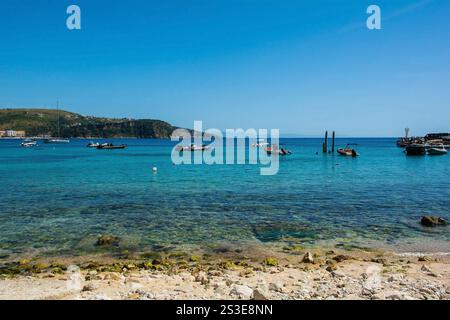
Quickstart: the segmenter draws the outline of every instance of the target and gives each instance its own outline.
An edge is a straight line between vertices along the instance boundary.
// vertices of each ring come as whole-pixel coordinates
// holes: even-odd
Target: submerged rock
[[[443,226],[447,225],[447,223],[443,218],[435,216],[423,216],[421,220],[421,224],[428,227]]]
[[[97,239],[96,246],[118,246],[119,244],[120,238],[116,236],[110,235],[102,235]]]

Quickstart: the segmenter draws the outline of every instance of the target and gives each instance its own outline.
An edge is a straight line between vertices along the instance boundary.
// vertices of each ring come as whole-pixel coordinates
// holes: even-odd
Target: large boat
[[[427,151],[429,155],[444,155],[448,153],[448,152],[444,146],[445,145],[442,144],[438,145],[431,145],[428,149]]]
[[[347,144],[345,148],[340,148],[337,150],[338,154],[346,156],[350,156],[355,157],[359,156],[359,154],[356,150],[356,148],[357,144]]]
[[[407,146],[406,146],[405,150],[406,154],[411,156],[412,155],[416,156],[417,155],[425,155],[426,153],[426,145],[424,144],[411,144]]]

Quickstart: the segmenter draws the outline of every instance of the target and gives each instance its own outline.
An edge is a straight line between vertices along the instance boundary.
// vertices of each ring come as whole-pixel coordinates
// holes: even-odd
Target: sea
[[[214,165],[202,164],[173,164],[170,154],[176,142],[159,139],[101,139],[93,141],[128,145],[124,150],[100,150],[85,147],[90,140],[72,139],[69,144],[40,144],[34,148],[20,148],[20,140],[0,139],[0,261],[22,256],[81,256],[102,251],[94,244],[100,235],[114,235],[120,238],[120,246],[111,250],[142,252],[154,250],[211,250],[229,244],[235,247],[253,245],[264,247],[295,245],[389,250],[398,253],[433,253],[450,254],[450,230],[448,226],[429,228],[419,224],[423,215],[436,215],[450,221],[450,156],[406,156],[403,149],[397,147],[394,138],[340,138],[335,141],[338,148],[355,142],[360,156],[355,158],[322,153],[322,139],[308,138],[281,138],[282,146],[293,153],[280,158],[278,175],[266,176],[260,174],[261,164]]]

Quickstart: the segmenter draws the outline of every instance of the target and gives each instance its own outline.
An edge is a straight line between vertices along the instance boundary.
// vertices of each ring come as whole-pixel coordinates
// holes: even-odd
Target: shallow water
[[[24,254],[73,255],[96,252],[95,240],[99,234],[114,234],[123,238],[119,250],[141,251],[176,247],[209,248],[225,243],[285,244],[296,243],[311,245],[335,245],[385,248],[397,251],[419,251],[450,252],[450,238],[449,227],[425,228],[419,225],[421,215],[431,214],[450,219],[450,156],[407,157],[395,144],[395,139],[338,139],[338,146],[351,142],[358,142],[361,156],[356,158],[320,154],[322,141],[318,139],[285,139],[281,142],[294,154],[280,160],[280,172],[274,176],[260,176],[258,165],[173,165],[169,156],[174,142],[163,140],[136,140],[116,139],[114,144],[125,143],[130,147],[124,150],[99,150],[86,148],[87,140],[73,139],[69,145],[43,145],[34,149],[19,148],[19,140],[0,140],[0,259]],[[158,167],[158,174],[152,174],[152,166]]]

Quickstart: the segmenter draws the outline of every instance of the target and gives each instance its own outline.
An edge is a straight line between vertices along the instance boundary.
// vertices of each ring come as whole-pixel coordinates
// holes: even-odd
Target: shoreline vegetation
[[[62,110],[44,109],[0,109],[0,130],[8,130],[25,131],[27,137],[45,137],[80,138],[92,139],[101,138],[153,138],[168,139],[174,130],[179,128],[164,121],[152,119],[112,118],[85,116],[75,113]],[[60,126],[58,129],[58,122]]]
[[[143,300],[152,299],[253,299],[257,300],[276,299],[446,299],[450,299],[450,272],[448,256],[407,256],[381,251],[322,249],[306,249],[293,247],[292,252],[254,251],[247,257],[244,252],[227,252],[214,255],[192,254],[185,252],[151,253],[143,254],[137,259],[113,259],[101,256],[65,259],[25,259],[0,266],[0,299],[98,299],[102,300],[117,299]],[[74,278],[73,264],[80,268],[78,288],[66,285]]]

